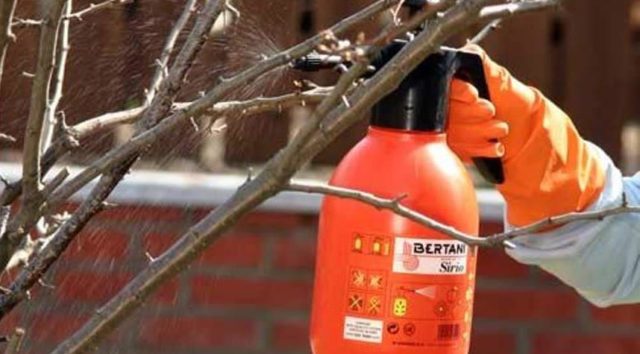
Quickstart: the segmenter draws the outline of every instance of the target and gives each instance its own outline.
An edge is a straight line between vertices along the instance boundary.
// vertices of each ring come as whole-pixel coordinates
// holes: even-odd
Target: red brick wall
[[[269,213],[254,213],[246,218],[188,269],[159,290],[142,309],[103,344],[102,353],[292,353],[307,353],[307,324],[313,275],[316,223],[316,216]],[[620,354],[640,352],[640,307],[630,306],[599,310],[580,300],[573,291],[539,270],[516,264],[498,250],[483,250],[480,256],[472,345],[472,354]],[[111,296],[147,262],[146,251],[152,256],[159,255],[189,225],[204,215],[205,211],[161,208],[121,208],[104,213],[89,225],[45,282],[54,288],[38,287],[32,294],[32,300],[23,304],[2,325],[3,330],[19,324],[27,329],[28,353],[46,353],[79,326],[97,307]],[[484,233],[500,230],[499,224],[483,225]]]

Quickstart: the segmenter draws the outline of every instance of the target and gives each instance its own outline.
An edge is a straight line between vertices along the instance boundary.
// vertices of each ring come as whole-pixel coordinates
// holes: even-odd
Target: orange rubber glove
[[[550,216],[583,210],[598,197],[604,186],[604,175],[602,165],[580,136],[568,116],[537,90],[527,86],[512,77],[506,69],[492,61],[480,47],[471,44],[463,50],[478,53],[483,58],[484,68],[492,102],[480,99],[477,90],[466,82],[455,80],[451,86],[448,137],[449,146],[466,162],[472,157],[502,157],[506,182],[498,187],[507,204],[507,220],[513,226],[523,226]]]

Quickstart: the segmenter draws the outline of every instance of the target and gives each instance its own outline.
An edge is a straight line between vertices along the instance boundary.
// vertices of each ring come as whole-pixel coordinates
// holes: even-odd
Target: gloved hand
[[[537,90],[518,81],[503,67],[497,64],[478,46],[470,45],[463,49],[482,56],[491,102],[480,99],[477,90],[466,82],[455,80],[451,85],[448,136],[448,145],[466,162],[472,157],[502,157],[506,182],[498,187],[507,204],[507,220],[513,226],[523,226],[550,216],[583,210],[596,200],[604,186],[603,169],[595,154],[580,136],[568,116]]]

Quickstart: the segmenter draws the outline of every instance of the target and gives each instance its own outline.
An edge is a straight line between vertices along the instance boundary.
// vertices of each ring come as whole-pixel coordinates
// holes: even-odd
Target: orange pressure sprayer
[[[477,253],[476,249],[386,210],[379,210],[372,206],[351,200],[326,197],[321,209],[311,325],[311,345],[314,354],[467,354],[469,348]],[[446,120],[450,82],[455,77],[461,77],[476,86],[482,98],[490,99],[481,59],[474,54],[444,48],[430,56],[405,78],[398,88],[375,105],[368,134],[345,157],[337,168],[329,184],[366,191],[387,198],[401,198],[401,203],[432,218],[468,234],[478,234],[479,217],[474,188],[464,166],[446,144]],[[484,177],[494,183],[501,183],[503,179],[501,162],[494,159],[474,159]],[[396,41],[383,50],[374,66],[383,65],[405,45]]]

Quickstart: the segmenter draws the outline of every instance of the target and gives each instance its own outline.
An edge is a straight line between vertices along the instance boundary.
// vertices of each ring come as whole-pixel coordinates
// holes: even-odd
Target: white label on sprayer
[[[344,339],[372,343],[382,343],[383,325],[383,321],[377,320],[370,320],[370,319],[347,316],[345,318],[343,335]]]
[[[393,272],[397,273],[416,274],[439,275],[454,275],[465,274],[467,270],[467,264],[468,246],[462,242],[451,240],[441,240],[410,238],[396,237],[394,245]]]

